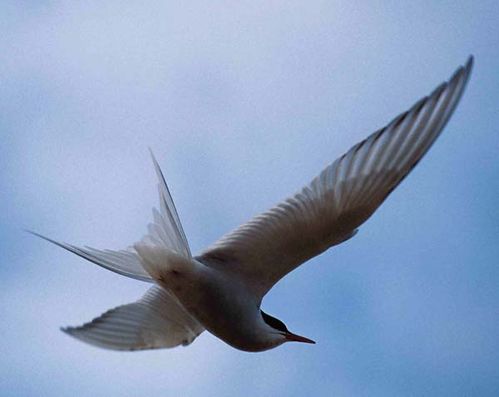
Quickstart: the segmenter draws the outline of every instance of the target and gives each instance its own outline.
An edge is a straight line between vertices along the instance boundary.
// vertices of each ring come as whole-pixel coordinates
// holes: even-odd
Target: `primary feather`
[[[189,314],[175,298],[164,289],[158,286],[153,286],[141,299],[134,303],[123,305],[107,311],[99,317],[81,326],[61,328],[64,332],[87,343],[100,347],[115,350],[138,350],[174,347],[180,345],[189,345],[204,330],[203,326]]]
[[[473,59],[470,57],[466,65],[457,69],[449,81],[440,85],[428,96],[421,99],[407,111],[399,115],[385,127],[375,132],[345,153],[298,193],[226,235],[202,253],[199,259],[208,264],[239,275],[251,285],[256,294],[262,297],[281,278],[304,262],[331,247],[352,237],[360,225],[368,219],[394,189],[414,167],[438,137],[454,110],[462,94],[472,68]]]

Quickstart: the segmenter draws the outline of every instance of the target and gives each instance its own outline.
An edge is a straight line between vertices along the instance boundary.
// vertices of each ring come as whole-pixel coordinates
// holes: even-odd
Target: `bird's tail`
[[[194,265],[192,259],[186,257],[164,247],[155,245],[152,245],[142,242],[134,244],[134,248],[138,254],[143,268],[154,280],[168,284],[168,280],[172,275],[174,276],[183,274],[191,270]]]
[[[157,274],[163,263],[178,262],[179,258],[183,258],[184,262],[192,262],[191,252],[171,195],[161,170],[151,151],[151,155],[158,179],[158,187],[160,203],[159,210],[153,208],[153,220],[148,226],[148,232],[135,247],[141,247],[142,256],[131,249],[114,251],[95,249],[87,246],[81,247],[57,241],[32,231],[28,232],[52,243],[104,268],[122,275],[140,280],[149,282],[153,281],[149,275]],[[161,261],[152,260],[155,259],[161,259]]]

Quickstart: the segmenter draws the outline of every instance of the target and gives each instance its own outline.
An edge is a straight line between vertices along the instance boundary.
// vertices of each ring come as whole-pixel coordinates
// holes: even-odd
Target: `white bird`
[[[148,234],[131,248],[119,251],[101,250],[61,243],[33,233],[96,264],[119,274],[154,284],[140,300],[110,310],[83,326],[62,328],[64,332],[80,340],[96,346],[117,350],[135,350],[165,348],[190,344],[205,329],[235,348],[247,351],[265,351],[289,341],[315,343],[310,339],[291,333],[281,321],[263,312],[260,307],[263,297],[280,279],[303,263],[333,246],[350,239],[414,167],[438,137],[459,102],[472,69],[473,58],[469,57],[465,66],[458,68],[449,81],[440,85],[428,96],[421,99],[405,112],[355,146],[322,171],[312,182],[296,194],[226,235],[198,256],[193,257],[164,177],[153,155],[153,161],[159,181],[160,210],[153,209],[153,222],[148,225]]]

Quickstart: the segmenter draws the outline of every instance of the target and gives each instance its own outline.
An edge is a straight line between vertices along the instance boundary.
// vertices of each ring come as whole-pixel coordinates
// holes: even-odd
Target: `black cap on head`
[[[271,316],[261,310],[261,313],[264,320],[266,324],[267,324],[273,328],[285,333],[289,333],[289,331],[284,323],[278,319]]]

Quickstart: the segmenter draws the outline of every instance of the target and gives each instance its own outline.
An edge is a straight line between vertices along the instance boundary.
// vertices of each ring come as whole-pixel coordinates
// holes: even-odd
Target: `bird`
[[[153,284],[139,301],[117,307],[80,326],[60,328],[62,331],[79,340],[101,348],[125,351],[167,348],[189,345],[205,330],[234,348],[250,352],[266,351],[288,342],[316,343],[311,339],[291,332],[283,322],[263,311],[261,307],[263,298],[278,281],[297,267],[334,246],[349,240],[420,161],[441,133],[461,98],[473,68],[473,55],[459,67],[450,78],[407,110],[354,146],[322,171],[317,177],[295,194],[227,234],[196,256],[192,254],[177,211],[159,164],[151,150],[151,156],[158,180],[159,210],[153,207],[153,219],[142,239],[128,248],[120,250],[98,249],[59,242],[35,232],[31,233],[104,268],[124,276]]]

